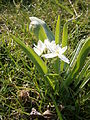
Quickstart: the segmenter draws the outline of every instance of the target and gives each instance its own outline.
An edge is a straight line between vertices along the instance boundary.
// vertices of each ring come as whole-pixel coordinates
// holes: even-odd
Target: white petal
[[[47,39],[45,39],[44,42],[45,45],[49,45],[50,43],[51,42]]]
[[[53,48],[55,47],[51,45],[48,45],[47,48],[50,52],[54,53],[55,51]]]
[[[60,50],[62,49],[59,44],[56,45],[56,50],[62,51]]]
[[[29,25],[29,31],[32,27],[32,24]]]
[[[51,51],[52,50],[50,41],[47,39],[43,41],[45,42],[44,43],[47,49],[47,50]]]
[[[69,59],[64,56],[65,55],[58,54],[58,57],[65,62],[69,64]]]
[[[53,49],[57,48],[56,47],[56,45],[55,41],[52,41],[50,44],[50,45],[52,48]]]
[[[46,48],[46,47],[42,41],[40,40],[39,39],[37,46],[34,44],[35,47],[33,48],[36,53],[40,56]]]
[[[54,39],[51,43],[51,44],[56,45]]]
[[[68,46],[66,46],[62,48],[62,52],[64,53],[66,51],[67,47]]]
[[[44,51],[41,51],[37,48],[35,47],[33,48],[36,53],[40,56],[43,52]]]
[[[62,44],[60,44],[60,47],[62,47]]]
[[[35,46],[37,49],[37,45],[34,44],[34,48]]]
[[[62,54],[66,51],[67,47],[68,46],[61,48],[60,46],[57,48],[59,52],[59,54]]]
[[[52,41],[48,47],[48,49],[51,50],[49,51],[54,53],[56,50],[56,46],[55,41]]]
[[[46,54],[42,55],[42,57],[49,58],[53,58],[57,56],[57,54],[53,53],[49,53],[51,54]]]
[[[45,48],[45,47],[44,43],[40,40],[39,39],[37,47],[40,49]]]
[[[43,42],[39,40],[37,45],[34,44],[34,48],[35,46],[36,48],[41,50],[41,49],[45,47],[43,43],[41,43]]]

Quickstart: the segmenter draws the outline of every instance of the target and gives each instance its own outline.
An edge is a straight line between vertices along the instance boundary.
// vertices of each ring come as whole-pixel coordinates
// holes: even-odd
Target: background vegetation
[[[65,94],[66,91],[62,93],[59,88],[59,85],[62,79],[65,79],[64,74],[65,76],[65,70],[59,75],[50,75],[49,77],[54,80],[56,86],[55,86],[58,91],[59,95],[57,93],[53,93],[53,91],[37,70],[35,66],[32,62],[19,46],[12,38],[9,33],[16,35],[15,36],[20,39],[28,46],[34,47],[32,45],[38,41],[36,37],[30,33],[29,28],[30,21],[29,18],[31,16],[35,16],[45,21],[53,32],[55,34],[56,23],[58,15],[62,16],[61,17],[61,35],[63,30],[63,26],[65,22],[73,17],[74,18],[80,15],[80,17],[75,20],[69,22],[68,31],[68,52],[67,56],[71,59],[73,52],[80,40],[88,38],[90,33],[89,28],[90,21],[88,17],[89,13],[88,7],[89,1],[87,0],[73,0],[71,5],[70,0],[25,0],[21,1],[17,0],[15,4],[13,0],[1,0],[0,3],[0,116],[1,120],[30,120],[30,113],[33,106],[39,112],[43,113],[47,108],[48,103],[52,112],[56,114],[56,118],[53,119],[57,119],[57,113],[55,109],[55,104],[59,108],[61,104],[65,107],[61,112],[63,120],[90,120],[90,102],[89,104],[90,96],[90,90],[89,92],[90,85],[88,81],[84,86],[78,89],[80,84],[75,87],[74,88],[73,82],[69,87],[69,91]],[[80,79],[80,83],[84,80],[90,76],[89,64],[90,62],[87,63],[89,56],[85,60],[86,65],[84,71],[81,73],[85,75]],[[51,69],[50,73],[54,73],[53,66],[52,68],[53,62],[51,65],[49,60],[47,63]],[[53,98],[54,96],[54,100],[52,100]],[[54,107],[51,106],[54,105]],[[77,77],[78,78],[79,74]]]

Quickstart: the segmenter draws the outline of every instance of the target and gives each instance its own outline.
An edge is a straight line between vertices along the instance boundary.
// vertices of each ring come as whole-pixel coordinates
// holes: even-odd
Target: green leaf
[[[38,40],[42,40],[44,42],[45,39],[47,39],[47,36],[42,26],[39,28],[38,36]]]
[[[42,41],[43,43],[46,38],[47,40],[47,36],[44,29],[41,25],[37,25],[36,27],[30,30],[31,33],[35,35],[37,39]]]
[[[85,41],[85,42],[82,47],[77,57],[76,62],[72,70],[65,81],[64,82],[65,87],[66,86],[70,85],[70,84],[76,77],[78,73],[79,75],[79,73],[83,67],[85,62],[86,58],[88,55],[90,51],[90,37],[88,37]]]
[[[76,63],[77,57],[78,56],[83,44],[84,44],[85,40],[84,39],[80,41],[77,45],[74,51],[70,61],[71,61],[70,64],[69,68],[68,66],[67,75],[68,75],[74,67],[75,63]]]
[[[13,39],[14,40],[18,43],[23,50],[28,56],[36,66],[38,70],[40,73],[40,74],[44,75],[48,73],[48,68],[47,67],[40,57],[36,54],[32,48],[27,46],[18,38],[13,35],[11,35]]]
[[[47,76],[45,76],[45,78],[54,91],[55,91],[55,83],[54,85],[52,81],[54,80],[52,80]]]
[[[51,89],[55,90],[55,86],[51,80],[48,76],[45,76],[45,74],[48,74],[48,68],[47,67],[40,57],[34,52],[32,48],[27,46],[18,38],[13,35],[11,35],[14,40],[19,44],[22,49],[28,56],[36,66],[41,75],[43,75],[43,78],[48,82],[46,83],[50,83],[48,84],[53,88]]]
[[[72,78],[75,78],[78,73],[82,68],[86,59],[86,58],[90,51],[90,37],[86,39],[85,42],[82,47],[77,58],[76,63],[73,69],[72,74]]]
[[[60,44],[60,15],[58,15],[58,18],[56,26],[55,37],[55,42],[56,44]],[[54,65],[53,66],[57,74],[58,72],[59,74],[60,68],[60,61],[58,57],[55,61]]]
[[[62,42],[62,48],[66,46],[67,46],[68,34],[68,23],[65,23],[63,29]],[[61,61],[60,70],[63,71],[64,65],[65,62],[63,61]],[[64,54],[65,56],[65,53]]]
[[[40,19],[36,17],[30,17],[31,22],[32,21],[36,21],[38,23],[34,28],[34,30],[32,30],[33,32],[36,36],[37,37],[39,37],[37,38],[43,41],[47,38],[48,39],[51,41],[55,39],[55,38],[52,32],[49,28],[45,22]]]
[[[60,70],[60,59],[58,58],[56,58],[53,65],[54,69],[55,72],[59,74]]]
[[[79,88],[82,89],[90,79],[90,72],[89,72],[86,77],[81,84]]]
[[[86,64],[84,66],[79,74],[77,80],[76,78],[74,85],[75,83],[75,87],[79,84],[84,75],[85,71],[90,68],[90,60],[88,60]]]
[[[55,38],[52,32],[49,28],[46,23],[43,25],[43,26],[48,39],[51,41],[56,39]]]
[[[56,102],[56,101],[52,95],[50,94],[51,99],[52,99],[55,106],[55,107],[59,120],[63,120],[61,113]]]
[[[77,59],[77,57],[81,49],[83,44],[84,44],[85,40],[81,40],[78,44],[73,55],[71,59],[70,68],[73,68],[75,63]]]
[[[56,44],[60,44],[60,15],[58,15],[58,18],[56,26],[55,37],[55,42]]]

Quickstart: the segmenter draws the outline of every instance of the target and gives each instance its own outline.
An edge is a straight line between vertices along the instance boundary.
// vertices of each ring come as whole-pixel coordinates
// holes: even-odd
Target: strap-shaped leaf
[[[45,22],[40,19],[36,17],[29,17],[31,21],[31,22],[36,21],[37,23],[36,27],[34,28],[35,31],[37,31],[35,32],[33,31],[36,36],[36,34],[37,32],[37,34],[40,39],[40,40],[44,41],[47,35],[47,39],[49,39],[51,41],[55,39],[55,38],[53,34]],[[39,28],[36,28],[38,27],[39,25]],[[44,33],[44,37],[43,35]],[[37,30],[35,30],[35,29],[36,29]],[[46,35],[45,36],[45,34],[46,34]],[[41,36],[42,36],[42,37],[41,38]]]
[[[62,115],[60,111],[54,98],[50,93],[51,100],[52,99],[55,106],[55,107],[59,120],[63,120]]]
[[[67,46],[68,34],[68,23],[65,23],[63,29],[62,42],[62,48],[66,46]],[[64,61],[61,61],[60,70],[63,71],[64,65]],[[64,54],[65,56],[65,53]]]
[[[76,62],[72,71],[71,70],[71,74],[69,74],[69,75],[65,81],[64,82],[64,86],[66,86],[70,85],[70,84],[75,78],[79,72],[80,72],[84,65],[86,58],[90,51],[90,37],[88,37],[85,41],[85,42],[82,47],[77,57]]]
[[[60,44],[60,15],[58,15],[58,18],[56,26],[55,37],[55,42],[56,44]],[[58,57],[55,61],[54,65],[53,65],[56,72],[59,73],[60,69],[60,61]]]
[[[72,78],[74,78],[82,68],[86,59],[86,58],[90,51],[90,37],[88,38],[87,38],[80,51],[79,55],[78,55],[76,63],[74,68],[72,72]]]
[[[74,85],[75,83],[75,87],[78,85],[85,74],[85,73],[90,67],[90,60],[87,61],[87,62],[83,67],[80,73],[79,74],[77,80],[76,78]]]
[[[58,18],[56,26],[55,37],[55,42],[56,44],[60,44],[60,15],[58,15]]]
[[[30,30],[31,33],[35,35],[37,39],[42,41],[43,43],[46,38],[47,40],[47,36],[43,27],[43,25],[42,27],[39,23],[39,25],[36,25],[36,27],[31,29]]]
[[[20,39],[13,35],[11,35],[13,39],[14,40],[19,44],[22,49],[28,56],[36,66],[41,75],[43,75],[45,80],[46,80],[48,84],[52,87],[53,90],[55,90],[55,86],[51,80],[48,76],[45,76],[45,74],[48,74],[48,68],[47,67],[41,58],[36,54],[32,48],[25,45]]]
[[[79,53],[83,44],[85,41],[86,40],[81,40],[78,44],[75,50],[75,55],[74,53],[73,58],[71,58],[70,68],[71,67],[73,67]]]
[[[13,35],[11,35],[14,40],[19,44],[22,49],[28,56],[36,66],[39,72],[43,75],[47,74],[48,72],[48,68],[47,67],[40,57],[36,54],[32,48],[25,45],[20,39]]]
[[[74,51],[70,61],[71,61],[69,68],[68,66],[67,74],[69,74],[74,67],[75,64],[77,60],[77,58],[82,47],[82,46],[85,42],[84,38],[83,40],[80,41],[77,45]]]
[[[81,84],[79,88],[81,88],[82,89],[90,79],[90,72],[89,72],[84,80]]]

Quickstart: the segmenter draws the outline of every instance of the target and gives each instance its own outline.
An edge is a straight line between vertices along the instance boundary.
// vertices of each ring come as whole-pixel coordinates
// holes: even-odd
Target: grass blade
[[[84,102],[90,99],[90,90],[82,99],[83,103]]]
[[[59,109],[55,100],[53,96],[51,95],[50,95],[52,99],[55,106],[55,107],[59,120],[63,120],[62,116]]]
[[[58,0],[56,0],[56,4],[60,6],[61,8],[65,10],[69,13],[74,16],[74,14],[68,7],[61,4],[61,2],[60,4]]]

